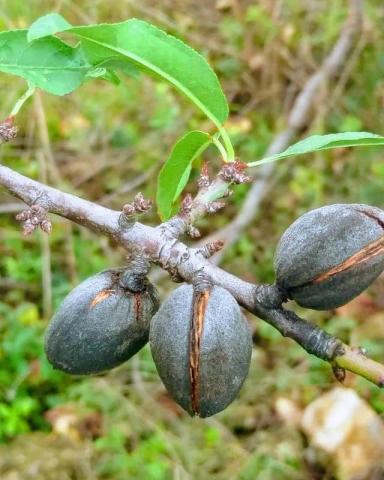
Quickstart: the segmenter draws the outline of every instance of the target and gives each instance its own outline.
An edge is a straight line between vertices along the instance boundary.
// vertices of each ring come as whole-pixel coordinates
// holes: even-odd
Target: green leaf
[[[346,147],[376,145],[384,145],[384,137],[379,135],[367,132],[346,132],[342,133],[321,135],[314,135],[300,141],[289,147],[283,152],[263,159],[255,162],[248,163],[248,166],[251,167],[270,162],[293,156],[329,149]]]
[[[0,71],[22,77],[32,84],[52,94],[63,95],[71,92],[80,86],[84,81],[91,66],[85,61],[81,47],[72,48],[56,37],[48,37],[28,44],[26,30],[14,30],[0,33]]]
[[[120,56],[116,55],[106,59],[105,58],[100,62],[95,61],[91,62],[94,68],[87,73],[87,77],[94,78],[101,78],[117,85],[120,81],[115,71],[116,69],[120,70],[125,74],[137,78],[139,74],[139,70],[130,62],[121,58]],[[72,29],[73,27],[69,22],[60,15],[56,13],[51,13],[40,18],[34,22],[28,31],[27,38],[29,42]]]
[[[31,26],[28,31],[27,38],[28,42],[48,36],[71,29],[72,25],[60,15],[56,13],[50,13],[36,20]]]
[[[223,132],[222,124],[228,116],[228,106],[217,77],[203,56],[176,38],[169,35],[152,25],[137,19],[131,19],[122,23],[97,25],[68,28],[68,23],[63,19],[59,21],[58,14],[51,14],[37,20],[30,28],[29,38],[36,39],[49,34],[67,31],[76,35],[81,39],[83,48],[90,63],[95,66],[113,57],[128,60],[142,70],[155,76],[166,80],[184,94],[213,121],[219,129]]]
[[[159,173],[157,193],[156,199],[159,213],[162,220],[168,220],[173,212],[173,206],[183,190],[188,181],[190,174],[193,161],[212,143],[212,137],[206,133],[199,131],[191,131],[184,136],[175,144],[171,153]]]

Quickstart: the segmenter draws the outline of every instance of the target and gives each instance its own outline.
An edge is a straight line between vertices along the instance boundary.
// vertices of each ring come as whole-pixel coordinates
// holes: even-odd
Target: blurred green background
[[[51,369],[43,353],[44,331],[51,316],[66,294],[82,280],[104,268],[125,263],[125,253],[106,239],[59,218],[52,218],[54,229],[49,238],[39,232],[25,239],[14,217],[20,207],[16,200],[0,190],[0,478],[8,480],[173,479],[331,479],[335,475],[332,464],[314,457],[301,430],[280,418],[276,406],[281,399],[288,399],[299,410],[336,384],[328,364],[306,354],[301,348],[255,317],[247,315],[253,332],[254,348],[250,373],[238,399],[221,414],[205,420],[191,419],[172,402],[158,378],[148,346],[130,361],[106,375],[76,379]],[[291,0],[208,0],[201,2],[186,0],[121,0],[114,2],[95,0],[0,0],[0,30],[26,27],[39,16],[57,10],[73,24],[121,21],[133,16],[152,22],[183,39],[205,55],[218,74],[232,109],[228,127],[242,161],[258,160],[275,135],[284,129],[292,101],[336,41],[347,13],[347,1]],[[0,161],[29,176],[119,210],[139,190],[153,199],[157,173],[176,139],[188,129],[202,128],[206,121],[168,86],[143,76],[139,80],[127,79],[117,87],[100,81],[91,81],[72,94],[62,98],[39,94],[25,106],[17,121],[21,131],[16,141],[1,148]],[[384,154],[381,148],[339,149],[290,160],[276,166],[271,189],[257,215],[225,255],[223,267],[249,281],[273,282],[273,250],[281,234],[297,216],[314,207],[337,202],[369,203],[383,208]],[[384,135],[384,6],[382,0],[366,1],[363,32],[339,77],[318,94],[311,129],[302,134],[365,130]],[[298,311],[349,343],[366,346],[371,356],[384,362],[384,280],[379,278],[369,290],[349,305],[332,312]],[[222,228],[238,211],[249,187],[240,186],[224,210],[200,223],[204,235]],[[21,80],[0,74],[0,118],[5,118],[25,86]],[[380,414],[384,414],[384,397],[378,388],[357,377],[347,376],[346,385],[352,387]],[[166,278],[158,282],[163,298],[173,286]],[[146,220],[153,225],[158,222],[155,212]],[[211,165],[216,165],[212,150]]]

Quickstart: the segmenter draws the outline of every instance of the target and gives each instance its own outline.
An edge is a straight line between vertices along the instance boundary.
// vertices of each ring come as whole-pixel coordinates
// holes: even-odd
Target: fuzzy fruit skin
[[[190,333],[192,318],[193,286],[183,285],[172,292],[152,320],[150,332],[150,343],[152,355],[160,377],[174,400],[179,404],[191,415],[206,417],[216,414],[227,407],[236,397],[248,373],[252,349],[252,341],[248,324],[234,298],[223,288],[214,286],[211,291],[204,318],[203,331],[201,338],[198,399],[199,411],[194,411],[191,398],[192,392],[190,377]]]
[[[45,351],[49,361],[55,368],[74,375],[95,374],[111,369],[126,361],[141,349],[148,342],[150,320],[157,310],[159,305],[157,290],[150,284],[145,281],[144,291],[134,293],[122,287],[119,283],[123,270],[119,269],[112,269],[97,274],[87,279],[69,293],[54,316],[47,330],[45,341]]]
[[[381,248],[379,253],[338,272],[331,275],[327,279],[313,281],[319,276],[338,266],[374,242],[380,241],[384,234],[384,212],[378,208],[359,204],[336,204],[313,210],[299,217],[285,232],[279,242],[275,256],[275,268],[278,285],[287,291],[288,296],[304,307],[319,310],[333,309],[345,304],[365,290],[380,274],[384,268],[384,254]]]

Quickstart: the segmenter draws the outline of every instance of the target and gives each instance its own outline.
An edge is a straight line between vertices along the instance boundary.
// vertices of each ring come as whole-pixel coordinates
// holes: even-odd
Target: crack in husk
[[[141,316],[141,302],[142,298],[141,297],[142,293],[140,292],[138,293],[134,293],[135,309],[135,318],[136,322],[140,322]]]
[[[199,415],[200,410],[199,401],[200,379],[200,360],[201,342],[204,325],[205,314],[210,295],[210,290],[206,290],[202,292],[195,293],[193,297],[192,314],[192,321],[190,333],[189,365],[189,367],[191,390],[191,404],[192,410],[195,415]]]
[[[372,242],[362,249],[336,266],[332,268],[326,272],[320,274],[308,283],[311,284],[315,284],[327,280],[333,276],[339,273],[343,272],[364,262],[369,260],[374,257],[383,253],[384,251],[384,235],[376,241]]]
[[[111,289],[107,289],[99,292],[93,299],[90,305],[90,308],[93,308],[99,303],[110,297],[111,295],[115,293],[115,290]]]

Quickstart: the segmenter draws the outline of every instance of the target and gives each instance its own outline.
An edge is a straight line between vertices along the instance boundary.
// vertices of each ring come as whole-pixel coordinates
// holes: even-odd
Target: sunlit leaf
[[[112,58],[128,60],[142,70],[169,82],[186,96],[199,108],[219,127],[226,119],[228,115],[228,106],[217,77],[203,56],[178,39],[169,35],[152,25],[137,19],[131,19],[122,23],[94,25],[70,28],[69,24],[63,18],[60,22],[58,14],[51,14],[37,20],[29,29],[29,38],[35,40],[44,36],[65,31],[71,32],[81,39],[82,46],[89,62],[95,66]]]
[[[251,167],[293,156],[307,154],[313,152],[329,149],[346,147],[384,145],[384,137],[382,136],[367,132],[345,132],[343,133],[320,135],[314,135],[309,137],[294,144],[281,153],[247,164]]]
[[[27,38],[29,42],[38,39],[71,29],[72,25],[63,17],[59,14],[55,13],[51,13],[37,19],[31,26],[28,31]]]
[[[206,133],[199,131],[191,131],[181,138],[175,145],[170,155],[161,170],[158,179],[158,185],[156,198],[159,214],[163,220],[167,220],[172,214],[174,204],[180,195],[188,181],[190,174],[193,161],[212,143],[212,138]]]
[[[28,44],[26,30],[14,30],[0,33],[0,71],[22,77],[27,80],[33,85],[55,95],[63,95],[71,92],[80,86],[84,81],[91,67],[85,59],[80,47],[73,48],[55,37],[48,37]]]

